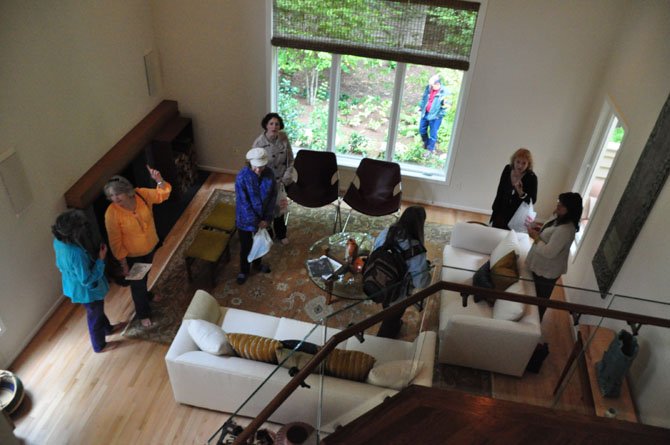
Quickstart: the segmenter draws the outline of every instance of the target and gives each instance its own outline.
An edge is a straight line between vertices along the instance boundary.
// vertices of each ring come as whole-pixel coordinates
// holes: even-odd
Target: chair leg
[[[351,215],[353,210],[354,209],[350,209],[350,211],[345,222],[344,226],[341,231],[341,232],[345,232]]]
[[[342,227],[341,212],[340,202],[339,197],[335,206],[336,206],[336,213],[333,228],[333,233],[337,233],[337,228],[339,224],[339,227],[340,231],[342,231]]]
[[[290,210],[289,212],[288,210],[284,217],[285,221],[285,225],[288,227],[289,218],[290,214]]]

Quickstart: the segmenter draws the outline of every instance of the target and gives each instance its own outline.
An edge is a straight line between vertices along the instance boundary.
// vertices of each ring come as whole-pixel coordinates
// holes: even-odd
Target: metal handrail
[[[521,295],[498,290],[476,287],[459,283],[440,281],[425,288],[351,327],[347,328],[332,336],[317,353],[277,394],[263,410],[257,415],[234,441],[233,445],[244,445],[260,427],[309,375],[316,368],[320,365],[338,344],[393,315],[396,315],[407,308],[442,290],[447,290],[470,295],[474,294],[486,298],[492,298],[513,301],[543,307],[568,311],[573,314],[582,315],[589,315],[625,321],[632,325],[649,325],[670,328],[670,319],[654,317],[566,302]]]

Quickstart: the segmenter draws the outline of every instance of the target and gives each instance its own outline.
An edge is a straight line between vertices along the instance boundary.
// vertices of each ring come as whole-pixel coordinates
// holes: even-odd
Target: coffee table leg
[[[333,284],[332,280],[327,280],[326,283],[327,296],[326,297],[326,304],[329,305],[332,303],[333,297],[332,288],[333,290]]]

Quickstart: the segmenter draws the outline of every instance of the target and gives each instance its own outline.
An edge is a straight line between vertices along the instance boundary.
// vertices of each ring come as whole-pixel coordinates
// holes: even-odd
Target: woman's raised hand
[[[146,165],[148,171],[152,179],[158,183],[162,182],[163,180],[161,173],[157,170],[152,168],[148,165]]]

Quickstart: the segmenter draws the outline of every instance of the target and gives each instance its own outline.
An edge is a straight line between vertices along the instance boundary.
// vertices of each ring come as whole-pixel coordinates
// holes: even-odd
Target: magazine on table
[[[309,272],[311,276],[319,276],[323,279],[329,279],[334,273],[336,271],[342,267],[342,264],[335,260],[329,257],[323,255],[316,259],[308,260],[307,265]]]
[[[128,274],[125,278],[127,280],[139,280],[143,279],[150,269],[151,267],[151,263],[134,263]]]

